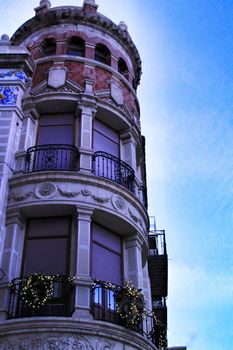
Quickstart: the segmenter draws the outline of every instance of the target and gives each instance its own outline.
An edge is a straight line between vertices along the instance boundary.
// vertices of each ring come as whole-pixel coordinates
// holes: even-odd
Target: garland
[[[40,273],[35,273],[27,277],[24,287],[22,289],[21,294],[21,298],[26,305],[30,307],[39,309],[43,306],[52,298],[53,294],[53,285],[54,277],[56,276],[47,276]]]
[[[133,286],[131,282],[125,281],[123,287],[118,286],[110,282],[106,281],[94,280],[92,286],[92,290],[99,286],[104,288],[109,289],[115,292],[116,311],[123,323],[128,327],[132,328],[137,326],[143,320],[144,314],[145,300],[141,290]]]
[[[41,273],[35,273],[24,279],[20,279],[19,282],[24,284],[20,292],[20,297],[23,302],[29,307],[36,309],[40,308],[50,301],[53,296],[54,290],[54,281],[58,278],[65,278],[66,282],[73,284],[73,278],[60,275],[44,275]],[[11,282],[10,288],[14,289],[15,285]]]
[[[117,309],[116,310],[120,317],[123,322],[129,327],[134,327],[138,325],[142,321],[143,317],[145,304],[145,300],[141,290],[135,287],[129,282],[126,281],[120,291],[116,294],[116,299],[115,297]]]

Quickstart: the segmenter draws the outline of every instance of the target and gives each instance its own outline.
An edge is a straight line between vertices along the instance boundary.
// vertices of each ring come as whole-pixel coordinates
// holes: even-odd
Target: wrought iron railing
[[[122,287],[107,283],[103,281],[97,281],[93,286],[91,290],[91,312],[94,319],[118,324],[125,327],[129,328],[137,332],[142,334],[154,344],[155,344],[156,335],[155,334],[155,319],[152,312],[144,312],[140,318],[138,323],[134,324],[130,324],[123,319],[121,317],[117,310],[117,297],[121,291]]]
[[[96,176],[103,177],[113,181],[123,186],[128,189],[132,192],[134,192],[134,184],[135,176],[134,171],[128,164],[116,157],[106,152],[100,151],[94,153],[93,158],[93,171]]]
[[[10,291],[8,309],[8,318],[18,318],[36,316],[63,316],[68,317],[72,315],[74,304],[74,287],[68,280],[67,276],[62,276],[60,275],[53,278],[53,289],[51,298],[43,305],[38,308],[31,305],[28,305],[22,297],[23,295],[23,288],[25,287],[27,279],[25,278],[16,278],[12,280],[10,287]]]
[[[26,159],[26,172],[32,172],[54,170],[76,171],[77,169],[78,150],[75,146],[67,144],[49,144],[47,145],[40,145],[31,147],[27,150]]]

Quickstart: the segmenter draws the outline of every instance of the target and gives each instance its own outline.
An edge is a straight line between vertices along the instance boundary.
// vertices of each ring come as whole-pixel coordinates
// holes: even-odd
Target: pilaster
[[[1,267],[3,271],[4,275],[3,279],[0,282],[0,320],[6,318],[7,314],[8,302],[7,304],[9,291],[8,285],[11,280],[20,276],[22,261],[22,256],[24,240],[24,219],[22,215],[18,211],[8,214],[6,226],[6,230],[3,248],[1,263]]]
[[[130,237],[125,240],[125,272],[126,280],[128,280],[132,282],[134,286],[138,288],[143,289],[143,279],[142,258],[142,243],[139,238],[139,237],[136,233],[135,235]]]
[[[76,287],[75,294],[75,304],[74,309],[73,318],[77,319],[81,318],[88,319],[92,319],[92,316],[90,314],[90,290],[92,282],[91,275],[91,225],[93,210],[87,207],[77,207],[77,251],[76,266],[75,283]]]
[[[80,135],[80,145],[79,149],[80,155],[80,172],[88,173],[92,172],[93,140],[93,121],[96,111],[96,99],[93,95],[83,94],[81,100],[79,107],[81,111],[80,132],[79,137]]]

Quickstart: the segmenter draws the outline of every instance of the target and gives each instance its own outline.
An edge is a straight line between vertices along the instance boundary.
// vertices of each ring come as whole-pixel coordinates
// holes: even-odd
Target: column
[[[142,258],[142,243],[139,239],[138,235],[135,235],[128,238],[125,241],[125,274],[126,280],[131,281],[133,285],[137,288],[143,289],[143,279]]]
[[[87,207],[77,207],[77,243],[76,247],[77,251],[76,256],[76,266],[75,283],[76,287],[75,294],[75,310],[73,314],[73,318],[78,319],[82,318],[87,319],[92,319],[92,316],[90,314],[90,290],[92,282],[91,273],[91,222],[92,218],[93,210]]]
[[[1,262],[1,266],[3,277],[0,281],[0,320],[6,319],[7,315],[8,306],[9,300],[9,283],[15,278],[20,277],[21,268],[22,262],[22,257],[24,241],[24,232],[25,234],[24,226],[24,222],[23,218],[19,212],[15,212],[7,216],[7,221],[5,237],[4,242]]]

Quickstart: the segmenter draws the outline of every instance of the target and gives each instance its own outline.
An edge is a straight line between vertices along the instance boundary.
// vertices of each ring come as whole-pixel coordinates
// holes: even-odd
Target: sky
[[[117,25],[122,19],[127,23],[129,32],[141,54],[143,74],[138,91],[138,95],[141,106],[141,120],[143,133],[146,137],[148,190],[150,215],[156,216],[157,228],[166,230],[169,259],[168,334],[169,346],[186,345],[191,350],[233,350],[233,236],[232,232],[233,222],[233,64],[233,2],[229,0],[116,0],[96,0],[100,12],[112,19]],[[39,5],[39,1],[27,0],[4,2],[0,0],[0,33],[12,34],[21,24],[34,15],[33,8]],[[82,6],[82,0],[51,0],[52,6],[73,5]]]

